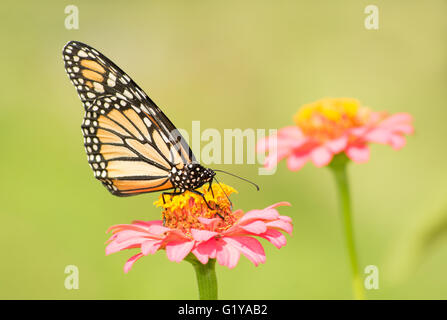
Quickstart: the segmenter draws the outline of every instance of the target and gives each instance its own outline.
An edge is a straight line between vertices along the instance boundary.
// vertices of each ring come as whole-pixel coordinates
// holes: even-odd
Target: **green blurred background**
[[[197,291],[193,269],[186,261],[178,264],[169,261],[163,252],[141,259],[127,275],[122,272],[123,265],[133,252],[126,251],[105,257],[106,229],[113,224],[128,223],[135,219],[159,219],[160,211],[152,205],[156,194],[125,198],[114,197],[95,179],[86,161],[80,127],[83,113],[80,101],[64,72],[61,49],[68,40],[79,40],[95,47],[117,63],[152,97],[178,127],[189,129],[193,120],[200,120],[202,129],[211,128],[277,128],[292,124],[292,116],[301,105],[326,96],[348,96],[357,98],[375,110],[410,113],[414,116],[416,132],[401,151],[396,152],[386,146],[373,146],[369,163],[350,167],[357,243],[361,266],[376,265],[380,272],[380,289],[367,291],[369,299],[447,298],[447,248],[445,240],[427,241],[421,239],[440,239],[444,231],[439,225],[447,205],[446,126],[447,36],[446,1],[188,1],[72,1],[4,1],[0,10],[1,60],[0,94],[1,184],[1,232],[0,299],[196,299]],[[294,231],[286,246],[279,251],[264,240],[267,263],[256,268],[243,256],[236,269],[217,266],[220,299],[351,299],[350,274],[332,178],[328,170],[308,165],[301,171],[291,174],[282,162],[274,176],[257,176],[258,165],[222,165],[217,167],[251,178],[262,186],[259,194],[249,186],[230,177],[220,176],[222,180],[238,189],[239,194],[232,198],[236,207],[246,210],[265,207],[278,201],[290,201],[294,206],[280,209],[280,213],[293,217]],[[370,4],[378,5],[380,17],[379,31],[366,30],[364,8]],[[80,30],[66,30],[64,7],[71,4],[79,6]],[[80,273],[79,290],[65,290],[65,265],[77,265]],[[436,231],[441,236],[421,237]]]

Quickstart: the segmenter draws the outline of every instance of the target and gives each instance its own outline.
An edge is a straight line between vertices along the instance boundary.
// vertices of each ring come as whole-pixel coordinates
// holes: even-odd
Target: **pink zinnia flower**
[[[291,233],[292,227],[291,218],[279,215],[276,207],[290,204],[286,202],[278,203],[261,210],[252,210],[244,214],[242,210],[232,211],[225,194],[229,195],[236,191],[232,188],[222,184],[222,189],[213,185],[212,192],[205,187],[200,191],[204,193],[209,204],[214,207],[219,206],[218,212],[225,218],[216,217],[216,210],[210,210],[204,201],[202,197],[188,191],[183,194],[170,198],[166,196],[166,203],[160,198],[155,204],[164,208],[163,215],[165,223],[161,220],[149,221],[136,221],[131,224],[114,225],[108,229],[114,233],[107,242],[106,255],[123,250],[137,248],[140,252],[131,257],[124,266],[124,271],[127,273],[135,262],[142,257],[164,249],[170,261],[180,262],[191,252],[201,263],[206,264],[209,259],[216,259],[219,264],[232,268],[236,266],[242,253],[245,256],[256,265],[264,263],[266,259],[262,244],[254,236],[266,239],[279,249],[286,244],[286,238],[280,231]]]
[[[353,162],[362,163],[368,161],[370,154],[368,143],[374,143],[387,144],[396,150],[402,148],[406,143],[404,135],[413,133],[412,116],[406,113],[399,113],[391,115],[385,112],[373,112],[369,108],[362,106],[358,100],[350,98],[326,98],[301,107],[294,117],[296,126],[291,126],[280,129],[275,136],[266,137],[258,142],[257,149],[258,153],[270,152],[265,161],[265,167],[274,168],[281,159],[287,158],[288,168],[293,171],[299,170],[310,160],[318,167],[326,166],[330,163],[334,155],[344,152]]]

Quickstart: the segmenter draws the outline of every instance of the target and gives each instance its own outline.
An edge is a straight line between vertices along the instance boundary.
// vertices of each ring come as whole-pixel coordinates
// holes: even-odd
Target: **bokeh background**
[[[417,133],[408,138],[407,146],[397,152],[386,146],[372,146],[372,158],[367,164],[350,166],[357,243],[361,266],[376,265],[380,272],[380,289],[367,291],[369,299],[447,299],[447,244],[443,236],[447,228],[446,103],[447,2],[443,0],[421,1],[364,1],[360,0],[318,1],[46,1],[3,1],[0,11],[1,58],[0,97],[1,181],[0,200],[1,228],[0,299],[197,299],[197,288],[193,269],[186,261],[178,264],[169,261],[164,252],[141,259],[127,275],[122,272],[123,264],[132,253],[125,251],[105,257],[106,229],[113,224],[128,223],[135,219],[159,219],[160,211],[152,205],[156,194],[125,198],[114,197],[95,179],[86,161],[80,128],[83,112],[78,97],[64,72],[61,49],[70,39],[85,42],[103,52],[129,74],[158,104],[178,127],[190,129],[192,120],[200,120],[202,129],[211,128],[276,128],[293,124],[292,116],[301,105],[329,95],[356,97],[375,110],[412,113]],[[294,218],[294,231],[286,246],[280,250],[265,242],[267,263],[255,268],[244,256],[234,270],[217,266],[220,299],[351,299],[350,274],[332,178],[327,168],[318,169],[309,164],[301,171],[291,174],[282,162],[274,176],[258,176],[258,165],[228,165],[214,166],[248,177],[262,186],[259,193],[242,182],[222,176],[222,180],[238,189],[239,194],[232,198],[236,207],[246,210],[265,207],[278,201],[290,201],[294,206],[279,211]],[[79,290],[65,290],[65,265],[77,265],[80,273]],[[364,9],[369,3],[379,6],[379,30],[366,30]],[[78,5],[80,19],[79,30],[67,30],[64,25],[66,5]]]

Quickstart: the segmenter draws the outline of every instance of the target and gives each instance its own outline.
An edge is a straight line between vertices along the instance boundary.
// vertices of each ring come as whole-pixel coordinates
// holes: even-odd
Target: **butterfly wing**
[[[195,162],[195,158],[187,143],[172,123],[135,82],[111,61],[96,50],[80,42],[71,41],[64,47],[63,52],[65,67],[70,79],[75,86],[85,109],[84,121],[82,125],[85,146],[89,163],[93,170],[96,178],[102,181],[105,186],[115,195],[124,196],[169,189],[173,187],[168,175],[173,167],[181,168],[188,163]]]

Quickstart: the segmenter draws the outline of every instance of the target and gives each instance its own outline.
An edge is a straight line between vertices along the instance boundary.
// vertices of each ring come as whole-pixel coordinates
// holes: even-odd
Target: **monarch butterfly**
[[[187,143],[169,119],[133,80],[110,60],[92,47],[77,41],[69,41],[63,49],[63,57],[67,74],[76,88],[85,109],[84,120],[81,127],[84,137],[84,144],[88,160],[94,174],[113,195],[128,196],[172,189],[174,192],[163,192],[163,195],[178,195],[188,190],[205,197],[196,189],[207,183],[211,185],[216,175],[215,171],[227,172],[206,168],[198,163]]]

